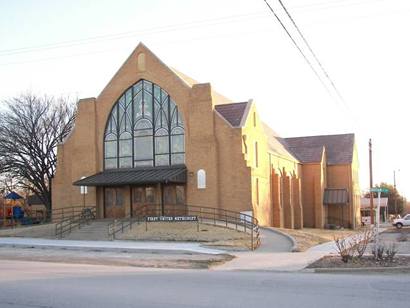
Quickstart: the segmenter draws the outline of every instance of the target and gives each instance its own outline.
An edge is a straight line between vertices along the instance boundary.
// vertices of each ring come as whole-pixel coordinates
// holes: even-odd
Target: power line
[[[254,19],[263,17],[264,13],[262,12],[253,12],[253,13],[224,16],[215,18],[170,25],[159,27],[149,28],[141,30],[135,30],[105,35],[93,36],[80,39],[70,40],[40,45],[9,49],[0,50],[0,56],[7,56],[25,53],[37,52],[39,51],[69,47],[101,42],[105,41],[114,40],[131,37],[135,35],[151,34],[175,31],[194,28],[192,27],[203,27],[234,22],[239,22],[245,19]],[[317,9],[339,7],[338,3],[342,4],[347,0],[335,0],[328,2],[322,2],[305,5],[292,6],[293,9],[300,10],[305,10],[310,8]],[[364,2],[348,3],[344,5],[354,5],[361,4]],[[365,2],[384,1],[385,0],[368,0]]]
[[[303,34],[298,26],[281,0],[278,0],[278,1],[284,10],[296,29],[311,53],[318,64],[324,75],[329,82],[332,87],[337,95],[345,105],[345,102],[343,98],[332,79],[330,77],[328,73],[323,66],[321,62],[318,58],[316,54],[313,50]]]
[[[3,50],[0,50],[0,56],[6,56],[37,51],[75,46],[104,41],[113,40],[131,37],[136,35],[151,34],[175,31],[187,29],[191,29],[194,27],[203,27],[217,25],[232,22],[239,22],[247,18],[259,18],[263,12],[255,12],[253,13],[243,14],[226,16],[215,18],[170,25],[158,27],[149,28],[141,30],[137,30],[105,35],[95,36],[80,39],[63,41],[54,43],[19,48]]]
[[[332,94],[328,87],[324,82],[310,61],[302,50],[297,43],[280,18],[279,17],[267,1],[268,0],[264,0],[264,1],[270,10],[278,21],[289,37],[304,59],[307,63],[316,76],[324,87],[330,96],[332,96]]]

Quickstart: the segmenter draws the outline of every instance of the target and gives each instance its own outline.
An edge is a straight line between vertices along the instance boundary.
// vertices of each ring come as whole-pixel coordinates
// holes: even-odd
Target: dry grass
[[[183,252],[175,253],[163,253],[159,254],[154,252],[133,252],[95,251],[45,248],[21,248],[0,247],[0,260],[19,260],[26,261],[49,262],[104,265],[161,268],[196,269],[207,269],[224,263],[233,259],[233,256],[225,254],[212,255]]]
[[[55,238],[55,223],[49,223],[47,224],[43,224],[28,226],[18,226],[14,228],[0,229],[0,237],[21,237],[44,238]]]
[[[312,228],[305,228],[300,230],[286,229],[280,229],[281,231],[290,235],[295,239],[297,243],[297,247],[298,251],[305,251],[311,247],[327,242],[333,241],[335,237],[339,238],[348,237],[361,231],[359,230],[351,230],[347,229],[341,230],[316,229]]]
[[[199,223],[199,232],[197,222],[152,222],[147,224],[147,231],[145,223],[138,225],[134,225],[131,230],[122,234],[118,234],[117,238],[125,240],[144,240],[167,241],[186,241],[201,242],[205,243],[209,246],[219,246],[239,248],[248,248],[250,240],[250,236],[242,232],[217,226]]]

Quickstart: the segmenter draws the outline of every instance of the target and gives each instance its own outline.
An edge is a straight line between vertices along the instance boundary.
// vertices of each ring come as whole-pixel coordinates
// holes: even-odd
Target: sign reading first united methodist
[[[146,219],[147,222],[183,222],[198,221],[198,217],[196,216],[147,216]]]

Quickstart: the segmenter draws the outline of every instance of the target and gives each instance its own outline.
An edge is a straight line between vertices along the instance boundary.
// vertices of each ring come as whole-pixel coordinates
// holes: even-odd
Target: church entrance
[[[106,187],[104,190],[104,205],[105,217],[114,219],[121,218],[125,217],[125,201],[124,194],[125,196],[124,188],[118,187],[112,188],[114,187]]]
[[[156,184],[152,184],[133,186],[109,187],[104,187],[104,218],[119,219],[128,217],[149,216],[178,216],[186,214],[186,189],[185,185],[177,184],[167,184],[160,183]]]

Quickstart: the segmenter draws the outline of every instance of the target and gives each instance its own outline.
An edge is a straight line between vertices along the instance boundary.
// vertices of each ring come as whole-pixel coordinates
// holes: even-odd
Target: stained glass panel
[[[184,133],[184,127],[181,116],[175,103],[164,90],[157,85],[145,80],[140,80],[125,92],[115,104],[108,118],[104,138],[104,163],[106,169],[115,168],[125,168],[141,166],[159,166],[184,163],[185,158]],[[171,135],[169,129],[173,130]]]

